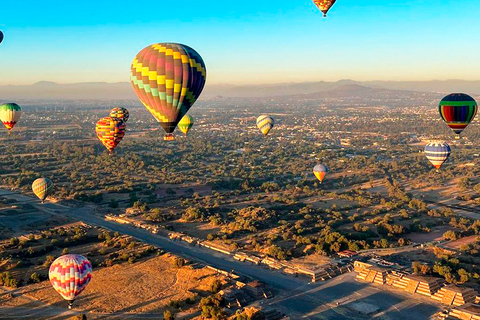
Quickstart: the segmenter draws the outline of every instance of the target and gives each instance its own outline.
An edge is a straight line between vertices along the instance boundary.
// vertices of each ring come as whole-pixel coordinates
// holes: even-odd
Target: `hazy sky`
[[[203,56],[208,71],[209,84],[227,83],[236,84],[350,79],[361,80],[408,80],[455,79],[480,80],[480,0],[337,0],[327,19],[323,19],[322,15],[310,0],[249,0],[237,1],[195,0],[117,1],[103,0],[89,1],[25,0],[20,1],[2,1],[0,9],[0,28],[5,34],[5,40],[0,46],[0,84],[28,84],[43,80],[65,83],[97,81],[117,82],[129,80],[130,63],[137,52],[147,45],[158,42],[178,42],[190,45]]]

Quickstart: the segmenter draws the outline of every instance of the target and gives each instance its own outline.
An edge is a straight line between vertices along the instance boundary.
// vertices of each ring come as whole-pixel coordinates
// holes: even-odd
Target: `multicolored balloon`
[[[185,115],[178,124],[178,129],[179,127],[180,131],[186,135],[188,135],[187,134],[193,125],[194,124],[193,117],[192,117],[189,115]]]
[[[135,92],[142,103],[151,113],[167,133],[163,140],[174,140],[173,133],[177,125],[199,97],[204,87],[206,80],[206,68],[203,59],[195,50],[185,45],[173,43],[159,43],[148,46],[138,53],[131,66],[131,82]]]
[[[432,164],[436,169],[441,169],[440,168],[448,159],[451,153],[451,147],[445,142],[438,141],[432,142],[427,144],[425,148],[425,154],[427,158]]]
[[[79,294],[86,288],[92,277],[92,265],[88,259],[81,255],[73,254],[67,254],[69,255],[64,255],[56,259],[51,265],[49,271],[49,276],[50,282],[53,287],[63,298],[69,302],[69,308],[71,308],[74,301]]]
[[[125,123],[128,121],[129,117],[129,111],[125,108],[115,108],[110,111],[110,117],[118,119],[124,121]]]
[[[336,0],[313,0],[313,1],[318,8],[323,12],[324,16],[325,17],[326,17],[328,12],[334,4],[335,4]]]
[[[257,126],[264,135],[267,136],[271,129],[274,127],[275,123],[274,119],[271,117],[267,115],[262,115],[257,118]]]
[[[32,184],[32,189],[34,193],[42,202],[43,203],[46,199],[53,191],[54,184],[53,183],[50,179],[46,178],[37,178]]]
[[[9,135],[10,134],[12,130],[19,120],[22,114],[22,112],[20,106],[15,103],[8,103],[0,105],[0,119],[5,126],[9,131]]]
[[[3,41],[4,37],[4,33],[0,30],[0,45]]]
[[[108,117],[104,117],[99,120],[96,125],[96,129],[95,129],[97,136],[103,144],[109,151],[112,154],[114,150],[124,137],[126,128],[125,124],[123,121],[116,118]]]
[[[315,166],[313,172],[317,179],[322,183],[325,177],[328,172],[328,171],[327,167],[321,164],[319,164]]]
[[[476,115],[478,110],[477,102],[470,96],[466,94],[460,93],[453,93],[443,98],[439,105],[439,111],[442,118],[453,131],[458,135],[472,122]]]

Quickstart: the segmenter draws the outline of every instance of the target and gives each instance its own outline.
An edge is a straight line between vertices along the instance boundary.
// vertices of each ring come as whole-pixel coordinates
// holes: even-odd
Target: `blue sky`
[[[5,40],[0,46],[0,84],[28,84],[43,80],[65,83],[96,81],[118,82],[128,81],[130,63],[137,52],[147,45],[158,42],[178,42],[190,45],[202,55],[207,65],[209,84],[220,84],[270,83],[349,79],[362,80],[408,80],[455,79],[480,80],[480,22],[480,0],[370,0],[338,0],[325,20],[311,0],[204,1],[200,0],[166,1],[112,1],[108,0],[86,1],[3,1],[0,10],[0,28],[5,34]]]

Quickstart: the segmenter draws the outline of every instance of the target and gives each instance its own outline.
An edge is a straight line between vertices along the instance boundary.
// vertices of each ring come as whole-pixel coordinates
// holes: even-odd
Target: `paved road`
[[[403,292],[393,291],[386,286],[378,287],[356,281],[353,273],[346,274],[324,283],[309,284],[305,279],[284,275],[279,272],[267,269],[254,265],[233,260],[227,256],[202,247],[193,247],[181,242],[174,242],[167,238],[152,234],[142,229],[105,220],[101,217],[93,214],[94,207],[90,206],[75,209],[51,203],[42,204],[30,197],[16,194],[8,196],[18,200],[31,203],[40,210],[50,213],[64,215],[70,218],[132,236],[147,243],[161,247],[165,250],[192,260],[199,261],[224,270],[235,270],[235,272],[256,278],[281,291],[277,298],[261,303],[279,309],[292,316],[292,319],[327,319],[331,320],[352,319],[405,319],[414,320],[427,319],[439,310],[438,306],[427,300]],[[374,315],[363,315],[358,312],[360,302],[360,307],[369,306],[377,308],[378,312]],[[17,315],[13,318],[25,316],[29,310],[10,310],[9,315]],[[49,311],[44,311],[48,315],[63,315],[66,310],[52,310],[47,307]],[[0,195],[5,194],[5,190],[0,190]],[[153,315],[142,315],[147,318]]]
[[[191,260],[199,261],[204,263],[226,271],[235,271],[235,273],[250,276],[263,282],[272,287],[282,290],[290,290],[298,288],[305,285],[308,281],[305,279],[282,274],[279,272],[248,263],[240,262],[223,254],[201,247],[194,247],[179,241],[173,241],[169,239],[132,226],[105,220],[104,218],[93,214],[94,207],[88,206],[81,208],[70,208],[58,204],[50,203],[40,204],[39,201],[27,196],[18,194],[13,194],[9,191],[0,189],[0,196],[6,195],[19,201],[30,203],[40,210],[49,213],[63,215],[75,220],[78,220],[94,226],[99,226],[114,231],[134,237],[146,243],[154,245],[174,254],[179,255]]]

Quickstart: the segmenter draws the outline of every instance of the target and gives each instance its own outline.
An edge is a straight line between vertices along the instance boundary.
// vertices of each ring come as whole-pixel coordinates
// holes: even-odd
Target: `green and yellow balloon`
[[[32,185],[32,189],[35,195],[40,199],[42,203],[45,201],[48,196],[52,194],[54,188],[54,184],[53,183],[50,179],[46,178],[39,178],[34,181]]]
[[[6,103],[1,105],[0,106],[0,119],[5,126],[8,130],[9,135],[10,134],[12,130],[19,120],[22,114],[22,111],[19,105],[15,103]]]
[[[194,123],[193,118],[189,115],[185,115],[180,122],[179,121],[178,127],[182,133],[184,133],[186,136],[187,134],[193,125]]]

